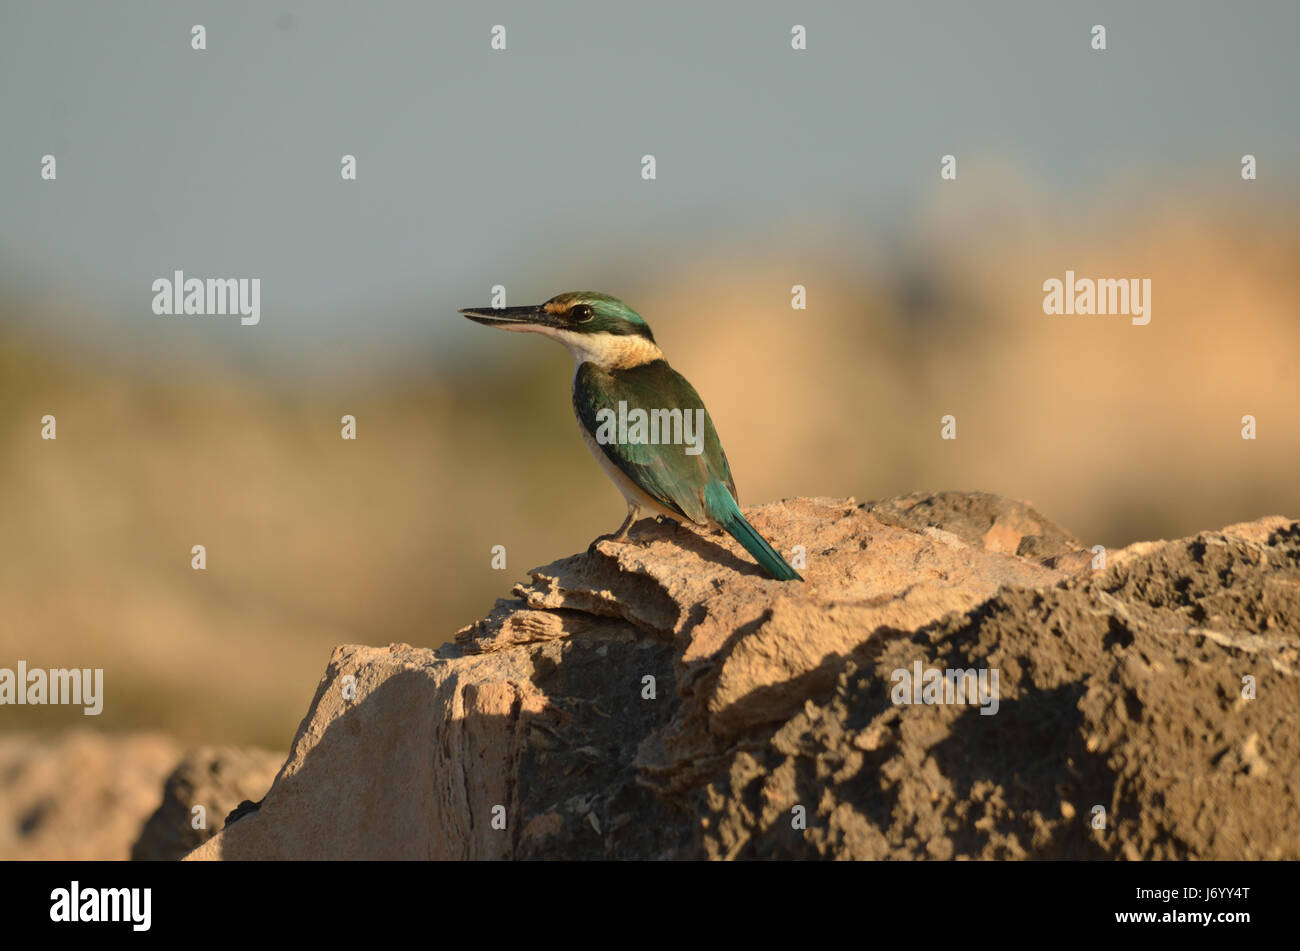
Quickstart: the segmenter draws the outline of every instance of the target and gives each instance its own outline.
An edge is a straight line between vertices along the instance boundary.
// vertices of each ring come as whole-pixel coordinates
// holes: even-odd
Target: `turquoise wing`
[[[573,399],[579,421],[596,438],[606,456],[641,489],[665,506],[697,524],[707,524],[705,489],[712,483],[720,480],[735,497],[736,492],[728,463],[716,431],[700,397],[688,381],[661,359],[634,368],[606,371],[589,362],[581,364],[574,378]],[[698,455],[685,452],[686,445],[661,440],[658,444],[633,442],[617,438],[617,426],[609,426],[610,414],[617,420],[622,401],[626,418],[637,408],[648,414],[658,410],[663,421],[665,411],[681,410],[683,421],[689,411],[693,420],[700,418],[694,411],[702,411],[703,431]],[[608,437],[613,430],[614,438],[600,439],[602,421]]]

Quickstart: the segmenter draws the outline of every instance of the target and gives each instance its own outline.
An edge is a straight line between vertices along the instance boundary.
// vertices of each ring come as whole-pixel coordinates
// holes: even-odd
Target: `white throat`
[[[574,355],[575,369],[585,362],[590,362],[603,369],[626,369],[664,358],[662,352],[655,343],[638,335],[621,335],[606,333],[590,334],[576,333],[572,331],[535,325],[519,329],[539,333],[552,338],[563,344]]]

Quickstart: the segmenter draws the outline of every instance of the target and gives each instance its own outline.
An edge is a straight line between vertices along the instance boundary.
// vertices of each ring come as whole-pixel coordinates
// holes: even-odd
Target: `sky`
[[[1300,186],[1293,62],[1300,7],[1293,3],[680,3],[157,2],[83,3],[0,0],[0,289],[37,302],[51,332],[126,348],[157,329],[150,284],[180,268],[188,276],[261,278],[263,322],[255,331],[220,322],[203,330],[228,346],[284,355],[318,346],[361,346],[400,357],[433,316],[487,301],[493,284],[506,285],[511,303],[534,302],[565,289],[670,281],[684,256],[713,253],[803,254],[893,240],[937,185],[939,155],[995,156],[1013,176],[1083,205],[1118,178],[1235,166],[1245,151],[1289,158],[1266,171]],[[44,154],[57,156],[57,181],[39,177]],[[1090,30],[1106,25],[1107,51],[1092,51]],[[807,50],[791,50],[792,25],[806,26]],[[357,181],[339,176],[344,154],[357,158]],[[207,49],[190,48],[194,23],[207,28]],[[656,156],[656,180],[640,177],[645,154]],[[495,25],[506,27],[506,50],[490,49]]]

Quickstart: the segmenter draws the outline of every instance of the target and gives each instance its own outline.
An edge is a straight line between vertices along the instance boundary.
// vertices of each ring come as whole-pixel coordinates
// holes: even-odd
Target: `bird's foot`
[[[615,533],[598,536],[589,546],[588,551],[590,553],[594,552],[596,545],[601,541],[606,540],[620,542],[626,540],[627,536],[639,513],[638,509],[630,507],[627,517],[620,527]]]
[[[608,533],[597,536],[590,544],[587,549],[588,553],[594,553],[598,544],[603,541],[620,541],[625,540],[616,533]]]
[[[671,526],[674,536],[682,529],[682,521],[665,515],[659,515],[655,517],[656,522],[660,524]]]

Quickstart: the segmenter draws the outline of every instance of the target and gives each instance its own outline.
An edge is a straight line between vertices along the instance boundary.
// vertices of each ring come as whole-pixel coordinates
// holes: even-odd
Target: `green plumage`
[[[611,461],[649,495],[688,520],[700,524],[707,524],[704,489],[711,481],[722,481],[734,497],[735,491],[730,469],[711,419],[705,409],[702,453],[689,456],[681,445],[638,444],[611,442],[600,447]],[[607,371],[587,361],[578,368],[573,385],[574,406],[579,420],[594,437],[600,426],[596,415],[602,408],[617,412],[620,400],[630,409],[680,409],[683,413],[705,408],[701,399],[689,382],[661,359],[628,369]]]
[[[743,546],[768,573],[778,580],[804,580],[784,559],[745,519],[733,495],[719,482],[713,482],[706,489],[706,504],[711,515],[717,523]]]
[[[740,510],[730,468],[713,424],[695,388],[662,359],[649,326],[630,306],[609,295],[591,291],[562,293],[537,306],[463,308],[460,312],[477,323],[506,330],[545,333],[571,349],[579,365],[574,377],[573,398],[576,413],[596,449],[619,472],[606,468],[628,500],[628,516],[613,539],[622,541],[641,510],[649,508],[700,525],[719,527],[731,534],[771,576],[780,580],[804,580],[745,519]],[[606,409],[622,420],[611,437]],[[653,429],[668,424],[671,437]],[[692,423],[689,437],[685,422]]]
[[[625,369],[606,370],[586,361],[578,368],[573,385],[574,408],[581,423],[594,438],[601,427],[598,413],[603,409],[617,412],[621,400],[629,410],[681,410],[683,415],[702,409],[703,429],[700,454],[688,454],[680,443],[640,444],[623,441],[602,442],[600,449],[630,480],[667,509],[698,525],[718,525],[734,537],[772,576],[781,580],[803,580],[741,515],[729,465],[710,416],[693,386],[662,359]]]

